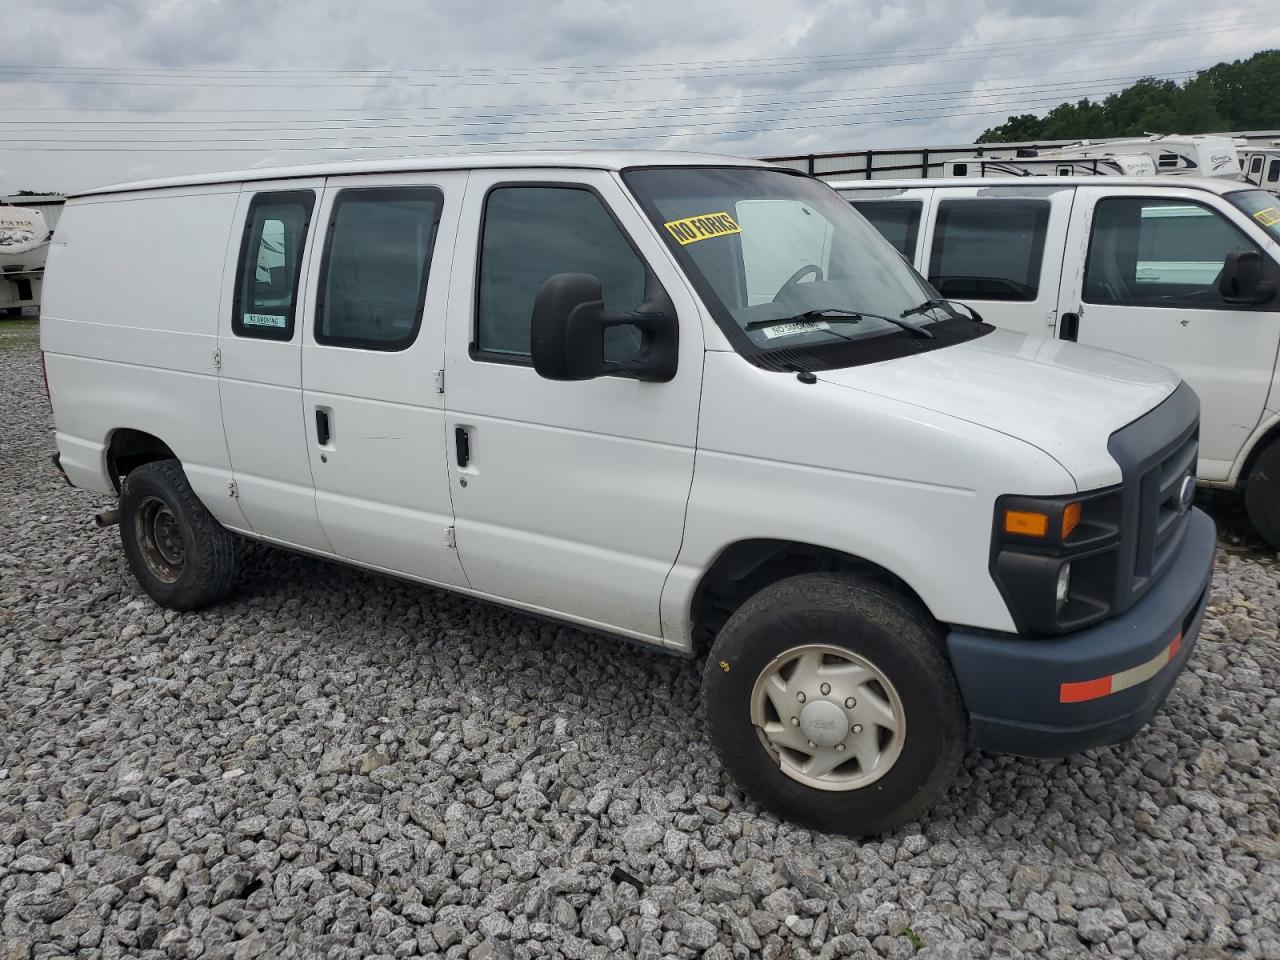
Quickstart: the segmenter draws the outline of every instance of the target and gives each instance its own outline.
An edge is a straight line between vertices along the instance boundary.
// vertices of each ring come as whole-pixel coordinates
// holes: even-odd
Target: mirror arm
[[[605,328],[621,326],[634,326],[645,334],[660,334],[666,330],[670,322],[666,313],[638,310],[630,313],[602,316],[599,324]],[[643,360],[604,361],[601,368],[602,374],[631,374],[647,380],[647,375],[660,375],[664,372],[661,364],[657,361]],[[667,380],[670,376],[657,376],[653,378]]]

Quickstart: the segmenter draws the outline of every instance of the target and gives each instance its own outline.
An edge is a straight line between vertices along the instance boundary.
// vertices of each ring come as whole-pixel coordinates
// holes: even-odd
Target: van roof
[[[69,195],[76,197],[134,191],[254,181],[376,173],[388,173],[449,170],[520,168],[567,168],[611,170],[650,166],[738,166],[771,167],[794,173],[794,169],[752,160],[722,155],[669,151],[610,150],[497,152],[474,154],[457,154],[421,157],[316,162],[282,167],[258,168],[129,182],[85,190]]]
[[[1193,189],[1219,194],[1258,189],[1255,185],[1243,181],[1183,175],[1147,176],[1095,175],[1063,176],[1046,176],[1031,175],[1019,177],[967,177],[828,181],[829,185],[838,190],[906,189],[927,188],[1061,186],[1135,186],[1145,188],[1172,188]]]

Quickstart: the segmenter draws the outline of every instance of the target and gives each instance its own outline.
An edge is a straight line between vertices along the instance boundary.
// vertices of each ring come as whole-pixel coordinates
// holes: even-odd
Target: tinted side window
[[[1102,199],[1095,208],[1084,285],[1084,299],[1091,303],[1185,307],[1226,307],[1217,288],[1217,278],[1229,253],[1240,250],[1256,250],[1256,246],[1212,209],[1185,200],[1115,197]]]
[[[1269,165],[1267,179],[1267,183],[1280,183],[1280,159],[1272,159]]]
[[[233,308],[232,329],[237,336],[285,341],[292,340],[301,260],[315,197],[311,190],[256,194],[250,204],[243,233]]]
[[[940,203],[932,246],[928,280],[943,296],[951,298],[1008,301],[1033,301],[1037,298],[1050,206],[1046,200],[991,200],[983,201],[949,200]]]
[[[921,202],[907,201],[855,201],[851,204],[909,261],[913,261],[918,237],[922,206]]]
[[[383,188],[350,188],[339,191],[331,212],[320,279],[315,332],[317,343],[382,350],[402,350],[413,342],[419,329],[432,252],[443,199],[440,190],[431,187]]]
[[[605,313],[634,312],[644,301],[646,268],[594,192],[579,187],[511,186],[492,189],[486,199],[482,230],[477,299],[477,330],[473,353],[492,359],[520,359],[529,357],[533,300],[548,277],[567,272],[592,274],[601,281]],[[606,359],[630,359],[639,347],[639,332],[633,327],[622,326],[606,331]]]

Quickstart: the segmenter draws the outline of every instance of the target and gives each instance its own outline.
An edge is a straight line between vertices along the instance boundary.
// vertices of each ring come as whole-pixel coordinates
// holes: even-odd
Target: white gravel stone
[[[820,836],[759,810],[725,777],[701,730],[699,662],[686,662],[456,596],[262,547],[247,548],[238,596],[220,607],[187,615],[159,610],[141,594],[124,567],[116,530],[96,531],[89,521],[109,500],[63,486],[47,463],[53,438],[31,329],[13,335],[0,320],[0,928],[1,960],[75,956],[88,960],[284,958],[558,958],[915,957],[921,960],[1097,956],[1258,958],[1280,956],[1280,808],[1280,565],[1249,536],[1230,498],[1206,501],[1222,527],[1210,611],[1190,664],[1155,721],[1131,743],[1063,760],[1035,761],[970,752],[958,787],[926,820],[863,842]]]

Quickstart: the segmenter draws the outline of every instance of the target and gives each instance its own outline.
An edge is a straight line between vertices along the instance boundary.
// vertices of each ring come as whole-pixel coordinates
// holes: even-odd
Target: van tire
[[[703,695],[710,738],[725,767],[749,795],[782,817],[823,831],[861,836],[879,835],[922,815],[947,793],[956,776],[967,743],[968,719],[939,626],[911,598],[870,579],[840,572],[793,576],[761,589],[732,615],[713,643],[704,672]],[[890,685],[865,688],[864,705],[877,700],[876,691],[896,696],[905,721],[896,759],[878,779],[856,788],[816,788],[784,772],[780,751],[768,745],[752,718],[752,702],[765,676],[797,649],[816,645],[841,651],[819,655],[818,664],[840,664],[843,652],[880,672]],[[797,715],[769,722],[804,730],[824,729],[826,704],[801,727]],[[823,689],[818,698],[841,707],[859,704],[856,695],[840,701],[843,691]],[[892,753],[893,732],[874,727],[882,756]],[[862,776],[860,762],[852,772],[847,759],[832,775],[837,777]],[[833,749],[855,749],[862,726],[849,726],[850,740]],[[850,708],[836,722],[852,724],[857,715]],[[786,683],[806,684],[793,671]]]
[[[1244,485],[1244,500],[1246,511],[1254,528],[1270,545],[1273,549],[1280,550],[1280,437],[1272,440],[1253,462]]]
[[[178,460],[168,459],[143,464],[125,475],[120,498],[120,530],[122,546],[132,573],[149,596],[162,606],[179,611],[197,610],[226,598],[234,588],[239,556],[238,540],[208,512],[191,488]]]

